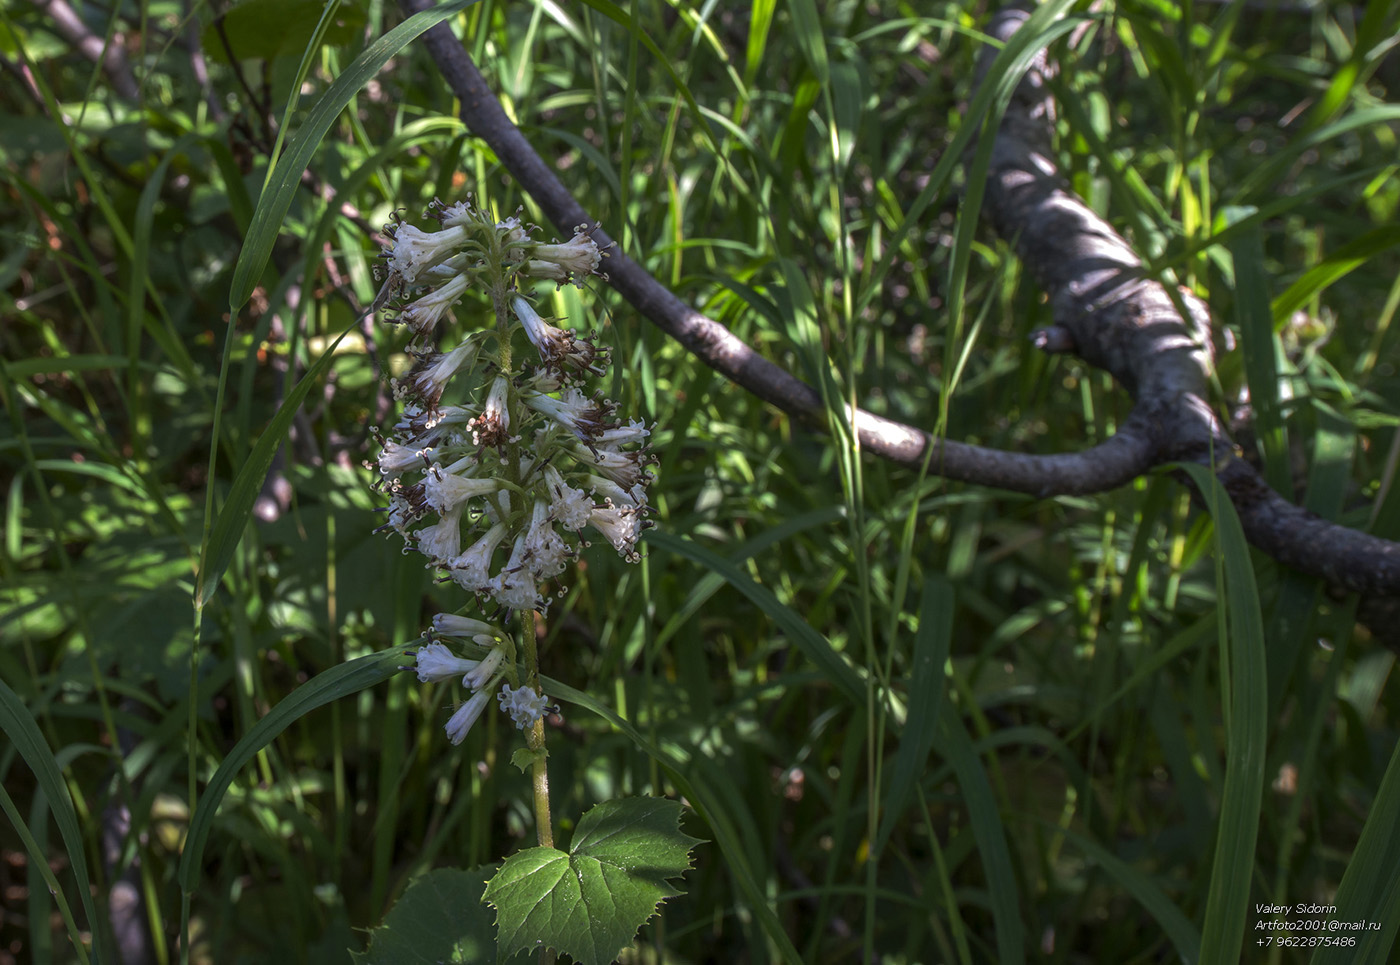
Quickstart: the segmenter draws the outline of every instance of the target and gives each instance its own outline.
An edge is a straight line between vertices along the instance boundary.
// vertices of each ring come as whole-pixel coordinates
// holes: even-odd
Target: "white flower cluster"
[[[410,351],[417,363],[394,383],[394,395],[405,407],[377,458],[381,484],[389,495],[388,524],[417,553],[482,602],[520,611],[546,610],[549,598],[541,584],[560,575],[577,553],[582,529],[597,531],[628,561],[638,560],[637,542],[647,523],[650,454],[643,422],[618,418],[616,404],[584,389],[585,379],[606,373],[609,356],[592,341],[544,320],[518,286],[531,278],[580,285],[598,270],[603,254],[582,225],[565,244],[539,244],[515,217],[500,222],[467,202],[429,208],[442,230],[428,232],[400,222],[385,228],[393,242],[383,251],[387,273],[384,296],[398,301],[396,321],[407,326],[414,336]],[[447,729],[456,743],[486,702],[482,668],[454,656],[441,644],[431,643],[418,652],[419,677],[461,673],[476,695],[455,714]],[[473,288],[491,296],[497,325],[463,336],[451,351],[437,351],[435,333],[458,299]],[[515,688],[501,693],[501,707],[523,728],[538,720],[545,698],[530,688]],[[511,336],[521,330],[538,355],[538,365],[512,366]],[[444,402],[450,385],[470,385],[465,398]]]

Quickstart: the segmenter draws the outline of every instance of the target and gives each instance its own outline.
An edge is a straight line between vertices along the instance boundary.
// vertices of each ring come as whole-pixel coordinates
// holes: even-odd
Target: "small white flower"
[[[550,510],[552,515],[566,530],[577,532],[587,525],[595,505],[583,490],[574,488],[567,484],[557,469],[547,465],[543,470],[552,502]]]
[[[504,375],[498,375],[495,380],[489,393],[481,414],[468,423],[474,444],[483,447],[494,447],[503,445],[508,441],[510,420],[507,402],[510,383]]]
[[[635,562],[639,557],[635,548],[642,529],[642,520],[638,510],[631,507],[595,507],[590,517],[590,525],[606,537],[620,555],[629,561]]]
[[[510,715],[518,729],[525,730],[541,719],[547,706],[546,697],[528,686],[513,688],[508,684],[503,684],[497,697],[502,710]]]
[[[495,226],[503,241],[507,243],[520,243],[528,240],[528,236],[517,217],[512,216],[507,218],[502,222],[498,222]]]
[[[397,491],[390,499],[388,524],[407,540],[408,536],[408,527],[422,517],[423,513],[412,501]]]
[[[499,629],[482,621],[454,614],[438,613],[432,619],[433,630],[440,635],[454,637],[475,637],[484,634],[490,639],[501,633]]]
[[[388,259],[389,270],[409,285],[414,284],[420,272],[442,262],[451,257],[466,238],[466,227],[454,226],[438,232],[427,232],[408,224],[403,224],[396,229],[393,246]]]
[[[439,513],[450,513],[472,498],[494,492],[500,485],[497,479],[470,477],[450,472],[436,470],[428,472],[422,483],[422,488],[425,504]]]
[[[547,416],[571,431],[583,441],[589,442],[611,425],[606,421],[611,414],[608,405],[599,403],[585,396],[576,388],[571,387],[565,391],[558,400],[547,395],[527,395],[523,400],[527,406]]]
[[[434,353],[421,357],[416,365],[402,378],[395,381],[395,397],[401,399],[412,397],[424,402],[429,408],[436,404],[447,382],[464,366],[477,350],[473,342],[465,342],[449,353]]]
[[[537,245],[532,253],[536,259],[555,263],[575,277],[575,283],[582,287],[582,277],[593,274],[599,266],[601,259],[601,253],[597,245],[588,234],[586,225],[580,225],[575,230],[575,234],[568,242],[561,244],[545,244]]]
[[[585,482],[593,494],[620,507],[642,508],[647,505],[645,488],[639,484],[626,491],[610,479],[590,474]]]
[[[396,478],[406,471],[412,469],[425,469],[431,465],[434,457],[434,451],[431,447],[421,448],[401,444],[392,440],[386,440],[378,458],[379,470],[384,478]]]
[[[459,274],[438,288],[422,296],[402,308],[394,321],[407,326],[414,335],[421,336],[430,332],[467,289],[469,280],[465,274]]]
[[[438,643],[430,643],[420,648],[416,654],[416,666],[418,679],[422,682],[434,682],[461,675],[466,683],[466,677],[478,668],[481,661],[464,659],[453,654],[445,645]]]
[[[536,579],[547,579],[557,575],[565,569],[570,555],[568,546],[555,530],[549,515],[549,504],[538,500],[533,507],[531,525],[525,537],[525,556]]]
[[[437,523],[416,531],[416,546],[418,550],[438,565],[445,565],[460,554],[461,547],[461,520],[462,507],[459,505],[442,515]]]
[[[521,270],[530,277],[553,281],[561,284],[570,280],[570,275],[564,268],[556,263],[531,258],[525,261]]]
[[[624,489],[630,489],[651,479],[643,472],[643,460],[646,454],[641,450],[622,452],[600,449],[591,453],[591,457],[580,455],[581,461],[590,465],[599,474],[611,479]]]
[[[456,746],[461,743],[469,730],[479,717],[489,701],[491,695],[489,690],[481,690],[474,694],[468,701],[461,705],[451,717],[445,726],[446,733],[451,743]]]
[[[527,538],[523,535],[517,537],[510,557],[506,565],[490,583],[487,590],[498,603],[516,610],[533,610],[538,608],[540,599],[534,574],[527,564]]]
[[[469,592],[477,592],[486,589],[490,582],[489,572],[492,554],[507,534],[506,526],[500,522],[493,526],[475,543],[449,564],[453,580]]]
[[[599,375],[603,374],[608,357],[607,352],[596,348],[591,342],[579,339],[572,333],[546,323],[525,299],[517,296],[512,299],[512,308],[530,340],[536,347],[546,365],[557,368],[567,367],[579,372],[589,371]]]
[[[489,653],[478,664],[474,669],[465,676],[463,682],[465,686],[478,691],[485,689],[489,689],[488,685],[503,661],[505,652],[493,645]]]
[[[592,438],[591,442],[596,446],[619,446],[642,441],[649,436],[650,432],[642,420],[638,419],[629,423],[612,427],[601,432]]]

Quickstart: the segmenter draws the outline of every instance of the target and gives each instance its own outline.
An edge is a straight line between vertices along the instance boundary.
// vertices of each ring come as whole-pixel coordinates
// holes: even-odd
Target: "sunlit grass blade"
[[[1376,227],[1360,237],[1342,246],[1307,271],[1273,301],[1272,312],[1275,328],[1279,327],[1296,311],[1321,291],[1367,262],[1376,255],[1400,244],[1400,224]]]
[[[1263,791],[1267,727],[1267,664],[1260,604],[1247,542],[1234,509],[1213,474],[1203,465],[1183,464],[1204,495],[1214,521],[1225,578],[1221,603],[1228,609],[1229,637],[1221,642],[1222,677],[1229,682],[1222,689],[1226,727],[1226,766],[1209,891],[1205,901],[1206,914],[1202,932],[1202,963],[1237,963],[1250,911],[1249,899]]]

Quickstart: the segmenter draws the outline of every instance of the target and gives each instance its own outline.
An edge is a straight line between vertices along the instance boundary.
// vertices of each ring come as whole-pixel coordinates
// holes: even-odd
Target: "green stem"
[[[537,828],[537,840],[541,847],[553,847],[552,821],[550,811],[546,745],[543,719],[535,721],[527,733],[527,747],[536,754],[532,767],[532,780]],[[539,670],[534,611],[524,610],[520,612],[521,620],[521,635],[526,671],[526,684],[539,692]]]

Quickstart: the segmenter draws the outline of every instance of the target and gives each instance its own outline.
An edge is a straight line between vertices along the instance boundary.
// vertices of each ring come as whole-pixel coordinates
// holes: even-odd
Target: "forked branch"
[[[1019,255],[1051,297],[1057,328],[1044,339],[1113,374],[1135,400],[1133,412],[1112,438],[1084,452],[1047,455],[1023,454],[937,439],[926,431],[860,410],[849,413],[863,449],[907,466],[929,465],[929,472],[949,479],[1040,496],[1086,494],[1114,489],[1160,465],[1181,460],[1213,464],[1240,517],[1249,541],[1285,564],[1356,591],[1400,596],[1400,545],[1318,518],[1271,491],[1257,472],[1240,457],[1207,399],[1210,316],[1206,306],[1187,292],[1173,299],[1161,283],[1148,276],[1127,242],[1065,187],[1048,150],[1050,103],[1043,58],[1024,79],[997,135],[984,208],[995,229],[1013,242]],[[761,356],[721,324],[690,307],[615,246],[606,267],[611,285],[638,311],[723,376],[808,425],[824,427],[828,415],[817,390]],[[461,105],[460,116],[472,133],[483,140],[562,233],[594,221],[509,119],[470,57],[444,23],[425,33],[426,47]],[[1028,16],[1012,9],[995,18],[989,32],[1005,41]],[[428,8],[430,0],[400,0],[407,14]],[[601,247],[613,243],[598,227],[592,234]]]

